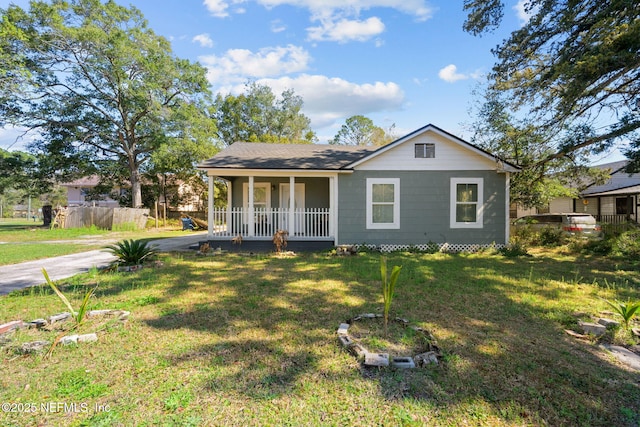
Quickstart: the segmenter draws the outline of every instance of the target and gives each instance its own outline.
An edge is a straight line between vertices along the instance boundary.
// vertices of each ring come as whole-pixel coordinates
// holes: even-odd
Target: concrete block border
[[[435,340],[431,333],[424,329],[415,325],[411,325],[407,319],[396,317],[389,320],[400,323],[402,326],[410,328],[417,332],[425,335],[429,343],[429,351],[415,355],[407,356],[397,356],[393,357],[386,353],[377,353],[371,352],[359,342],[349,335],[348,329],[353,323],[358,321],[382,318],[383,314],[373,313],[365,313],[353,317],[338,326],[337,333],[338,339],[342,347],[355,356],[362,365],[370,367],[390,367],[398,369],[413,369],[419,367],[426,367],[439,364],[440,352]]]
[[[71,313],[67,312],[62,312],[50,316],[46,319],[37,319],[27,322],[20,320],[11,321],[0,325],[0,338],[5,342],[10,341],[4,337],[17,329],[30,328],[42,329],[48,326],[67,321],[71,318]],[[124,310],[104,309],[102,310],[91,310],[86,313],[86,318],[115,318],[121,322],[127,321],[131,312]],[[61,337],[59,342],[64,345],[94,342],[98,341],[98,335],[94,333],[79,335],[68,335]],[[44,350],[50,343],[49,341],[40,340],[21,344],[21,349],[23,353],[33,353]]]

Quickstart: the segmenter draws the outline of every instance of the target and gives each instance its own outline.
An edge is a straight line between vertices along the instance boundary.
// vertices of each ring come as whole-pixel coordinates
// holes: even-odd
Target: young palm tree
[[[114,255],[118,257],[118,263],[126,266],[142,264],[143,261],[157,253],[154,247],[148,245],[148,242],[141,240],[135,240],[131,239],[119,242],[114,245],[110,245],[105,248],[109,249]]]
[[[382,256],[380,265],[382,282],[382,287],[384,306],[384,331],[386,336],[388,332],[388,321],[390,308],[399,274],[403,266],[393,266],[391,274],[389,278],[387,274],[387,261],[386,257]]]

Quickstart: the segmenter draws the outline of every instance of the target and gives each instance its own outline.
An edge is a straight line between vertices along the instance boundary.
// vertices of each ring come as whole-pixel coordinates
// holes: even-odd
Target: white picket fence
[[[252,222],[251,215],[248,209],[235,207],[233,208],[215,208],[213,212],[214,236],[219,237],[235,237],[239,235],[243,237],[254,237],[261,238],[272,237],[277,230],[287,230],[290,238],[326,238],[331,237],[330,223],[329,219],[330,213],[329,208],[296,209],[293,213],[293,227],[289,224],[291,220],[288,208],[254,209]]]

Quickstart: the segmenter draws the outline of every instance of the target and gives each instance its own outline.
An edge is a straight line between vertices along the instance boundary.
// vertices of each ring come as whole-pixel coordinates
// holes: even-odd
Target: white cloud
[[[420,86],[424,86],[422,85],[429,81],[428,80],[427,78],[420,78],[414,77],[412,80],[415,85]]]
[[[402,108],[405,101],[405,95],[399,85],[393,82],[354,83],[343,79],[303,73],[310,68],[311,56],[305,49],[292,45],[282,47],[268,47],[255,52],[242,49],[233,49],[220,56],[214,55],[202,56],[198,59],[208,70],[208,79],[216,91],[223,94],[229,93],[238,94],[245,92],[247,80],[253,80],[260,84],[268,85],[277,96],[287,89],[291,89],[304,100],[304,112],[312,121],[313,129],[320,129],[343,121],[348,117],[358,114],[364,115],[384,111],[396,111]]]
[[[25,151],[28,149],[28,145],[38,139],[40,136],[39,132],[35,131],[30,131],[26,128],[22,127],[16,127],[8,125],[0,129],[0,148],[9,151]]]
[[[200,44],[203,47],[213,47],[214,44],[212,39],[211,39],[209,34],[205,33],[197,35],[193,37],[192,42],[196,42]]]
[[[305,49],[292,45],[284,47],[271,47],[260,49],[257,53],[244,49],[230,49],[222,56],[210,55],[198,57],[200,61],[208,70],[208,79],[214,85],[222,85],[235,84],[251,79],[264,78],[305,71],[308,67],[311,57]]]
[[[521,27],[527,24],[533,15],[537,13],[539,6],[534,6],[532,9],[529,0],[519,0],[515,6],[513,6],[513,10],[515,10],[517,16],[520,21]]]
[[[465,80],[469,78],[469,75],[462,74],[457,72],[457,68],[454,64],[450,64],[443,68],[439,71],[438,76],[443,80],[449,83],[453,83],[461,80]]]
[[[384,31],[385,26],[379,18],[372,17],[363,21],[342,19],[337,21],[329,20],[321,20],[321,25],[316,27],[311,27],[307,29],[310,40],[317,41],[336,41],[340,43],[344,43],[350,41],[365,41],[380,34]]]
[[[286,90],[291,89],[304,100],[303,113],[311,119],[311,127],[315,130],[339,126],[349,117],[356,115],[367,115],[387,111],[397,111],[403,108],[405,101],[405,96],[400,86],[392,82],[385,83],[381,82],[359,84],[339,78],[331,78],[326,76],[302,74],[296,77],[285,77],[273,79],[262,79],[255,82],[271,87],[274,94],[279,95]],[[232,93],[237,95],[243,93],[246,89],[246,84],[236,84],[236,85],[220,88],[219,93],[225,94]]]
[[[359,41],[367,40],[383,32],[385,26],[378,17],[371,17],[365,20],[360,19],[360,12],[376,8],[390,8],[414,16],[417,21],[425,21],[433,16],[434,10],[425,0],[204,0],[204,4],[211,15],[218,17],[226,17],[230,15],[229,6],[236,5],[235,13],[243,13],[246,9],[240,8],[240,4],[253,1],[269,9],[285,5],[309,10],[311,22],[321,22],[319,26],[309,27],[308,32],[311,40],[319,40],[345,42],[354,40]],[[284,28],[280,25],[275,26],[272,23],[272,31],[277,32]]]
[[[279,33],[284,31],[288,28],[282,23],[282,21],[278,19],[271,21],[271,31],[274,33]]]
[[[269,85],[277,95],[287,89],[291,89],[304,100],[304,113],[311,119],[313,128],[323,128],[357,114],[365,115],[383,111],[395,111],[401,109],[405,100],[405,95],[399,85],[393,82],[379,82],[359,84],[339,78],[332,78],[321,75],[312,75],[304,74],[294,78],[286,77],[275,79],[265,79],[259,82]]]
[[[226,17],[230,14],[227,11],[228,6],[228,2],[221,0],[204,0],[203,3],[212,16],[219,17]]]
[[[309,9],[314,16],[335,16],[336,12],[353,16],[357,16],[363,10],[368,10],[373,8],[380,7],[395,9],[407,14],[415,16],[417,20],[423,21],[432,17],[434,9],[428,5],[425,0],[318,0],[255,0],[260,4],[268,8],[271,8],[282,5],[289,5]]]

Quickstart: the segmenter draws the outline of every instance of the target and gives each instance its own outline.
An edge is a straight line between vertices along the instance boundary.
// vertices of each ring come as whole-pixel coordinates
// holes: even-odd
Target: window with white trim
[[[366,181],[366,225],[367,229],[396,229],[400,228],[400,178],[368,178]]]
[[[271,208],[271,184],[267,182],[254,182],[253,199],[253,204],[256,221],[264,221],[266,217],[266,211]],[[249,202],[249,185],[246,181],[243,185],[243,220],[246,224],[249,220],[248,212]]]
[[[270,201],[271,197],[270,188],[270,183],[260,182],[254,183],[253,198],[253,205],[255,210],[264,210],[269,209],[271,204]],[[243,185],[243,205],[246,210],[249,204],[249,184],[245,182]]]
[[[414,145],[415,154],[415,158],[435,158],[435,144],[431,143],[418,143]]]
[[[483,228],[483,212],[484,208],[483,199],[483,178],[451,178],[451,185],[450,192],[451,196],[450,211],[450,228]]]

